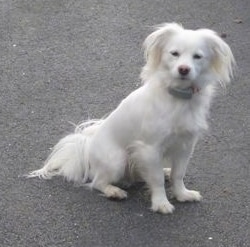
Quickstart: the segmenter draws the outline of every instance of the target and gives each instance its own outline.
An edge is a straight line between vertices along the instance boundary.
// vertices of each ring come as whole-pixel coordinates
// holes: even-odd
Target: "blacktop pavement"
[[[242,247],[250,246],[250,102],[249,98],[250,94],[250,4],[249,0],[153,0],[0,0],[0,130],[1,134],[0,143],[1,164],[0,169],[0,246],[7,247],[125,247],[129,246],[162,247]],[[140,84],[139,75],[143,62],[143,54],[141,45],[145,37],[152,31],[151,26],[164,22],[179,22],[188,28],[204,27],[213,29],[222,34],[234,53],[238,66],[235,78],[226,91],[221,90],[212,107],[210,119],[210,131],[199,143],[190,164],[186,179],[187,186],[200,190],[204,198],[201,203],[178,203],[171,199],[176,208],[174,214],[165,216],[151,212],[149,198],[142,184],[137,184],[129,189],[129,198],[123,202],[109,201],[95,192],[74,186],[58,178],[48,181],[36,179],[25,180],[21,175],[40,167],[47,156],[51,147],[62,137],[73,130],[72,123],[78,123],[84,119],[101,117],[112,110],[120,101]],[[165,184],[169,194],[169,183]]]

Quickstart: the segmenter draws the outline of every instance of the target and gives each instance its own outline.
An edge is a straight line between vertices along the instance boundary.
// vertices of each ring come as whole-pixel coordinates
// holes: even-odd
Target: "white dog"
[[[152,210],[164,214],[173,212],[174,207],[167,199],[164,184],[164,174],[170,176],[173,195],[179,201],[200,201],[202,197],[198,191],[186,189],[183,181],[188,163],[196,143],[203,132],[208,128],[207,121],[211,100],[217,85],[225,86],[230,81],[235,62],[233,55],[228,45],[214,32],[208,29],[188,30],[175,23],[168,23],[157,27],[155,31],[147,37],[144,43],[146,62],[141,74],[143,85],[128,96],[120,104],[106,119],[85,122],[76,128],[75,133],[65,137],[55,146],[52,153],[42,169],[31,172],[28,177],[41,177],[45,179],[49,179],[54,176],[60,175],[71,181],[78,183],[87,183],[90,187],[100,191],[107,197],[122,199],[127,197],[127,193],[116,185],[123,179],[139,177],[145,181],[151,191]]]

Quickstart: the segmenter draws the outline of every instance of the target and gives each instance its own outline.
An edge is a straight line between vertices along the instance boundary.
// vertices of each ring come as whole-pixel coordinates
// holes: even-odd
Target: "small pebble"
[[[238,18],[234,19],[234,22],[238,24],[239,24],[243,23],[242,19]]]
[[[221,33],[220,37],[221,35],[221,38],[226,38],[227,36],[227,34],[225,33]]]

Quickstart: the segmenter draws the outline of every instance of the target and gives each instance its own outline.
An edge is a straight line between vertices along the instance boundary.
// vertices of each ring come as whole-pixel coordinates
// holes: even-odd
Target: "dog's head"
[[[218,82],[223,85],[224,85],[230,81],[234,64],[234,57],[228,45],[213,31],[208,29],[188,30],[175,23],[161,25],[151,34],[147,37],[144,43],[146,63],[142,71],[141,76],[144,82],[149,81],[151,77],[156,75],[172,85],[177,87],[184,88],[194,85],[201,87],[209,83]]]

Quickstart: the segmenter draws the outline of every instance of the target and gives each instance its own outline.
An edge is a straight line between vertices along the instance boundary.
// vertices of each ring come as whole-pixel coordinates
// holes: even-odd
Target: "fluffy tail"
[[[71,181],[78,184],[86,183],[90,176],[90,167],[88,155],[89,153],[89,144],[92,137],[96,132],[103,120],[92,120],[83,123],[75,128],[75,133],[69,135],[63,138],[56,144],[47,160],[46,160],[44,165],[41,169],[30,172],[27,176],[29,178],[33,177],[37,177],[45,179],[49,179],[55,176],[63,176],[66,180]]]

